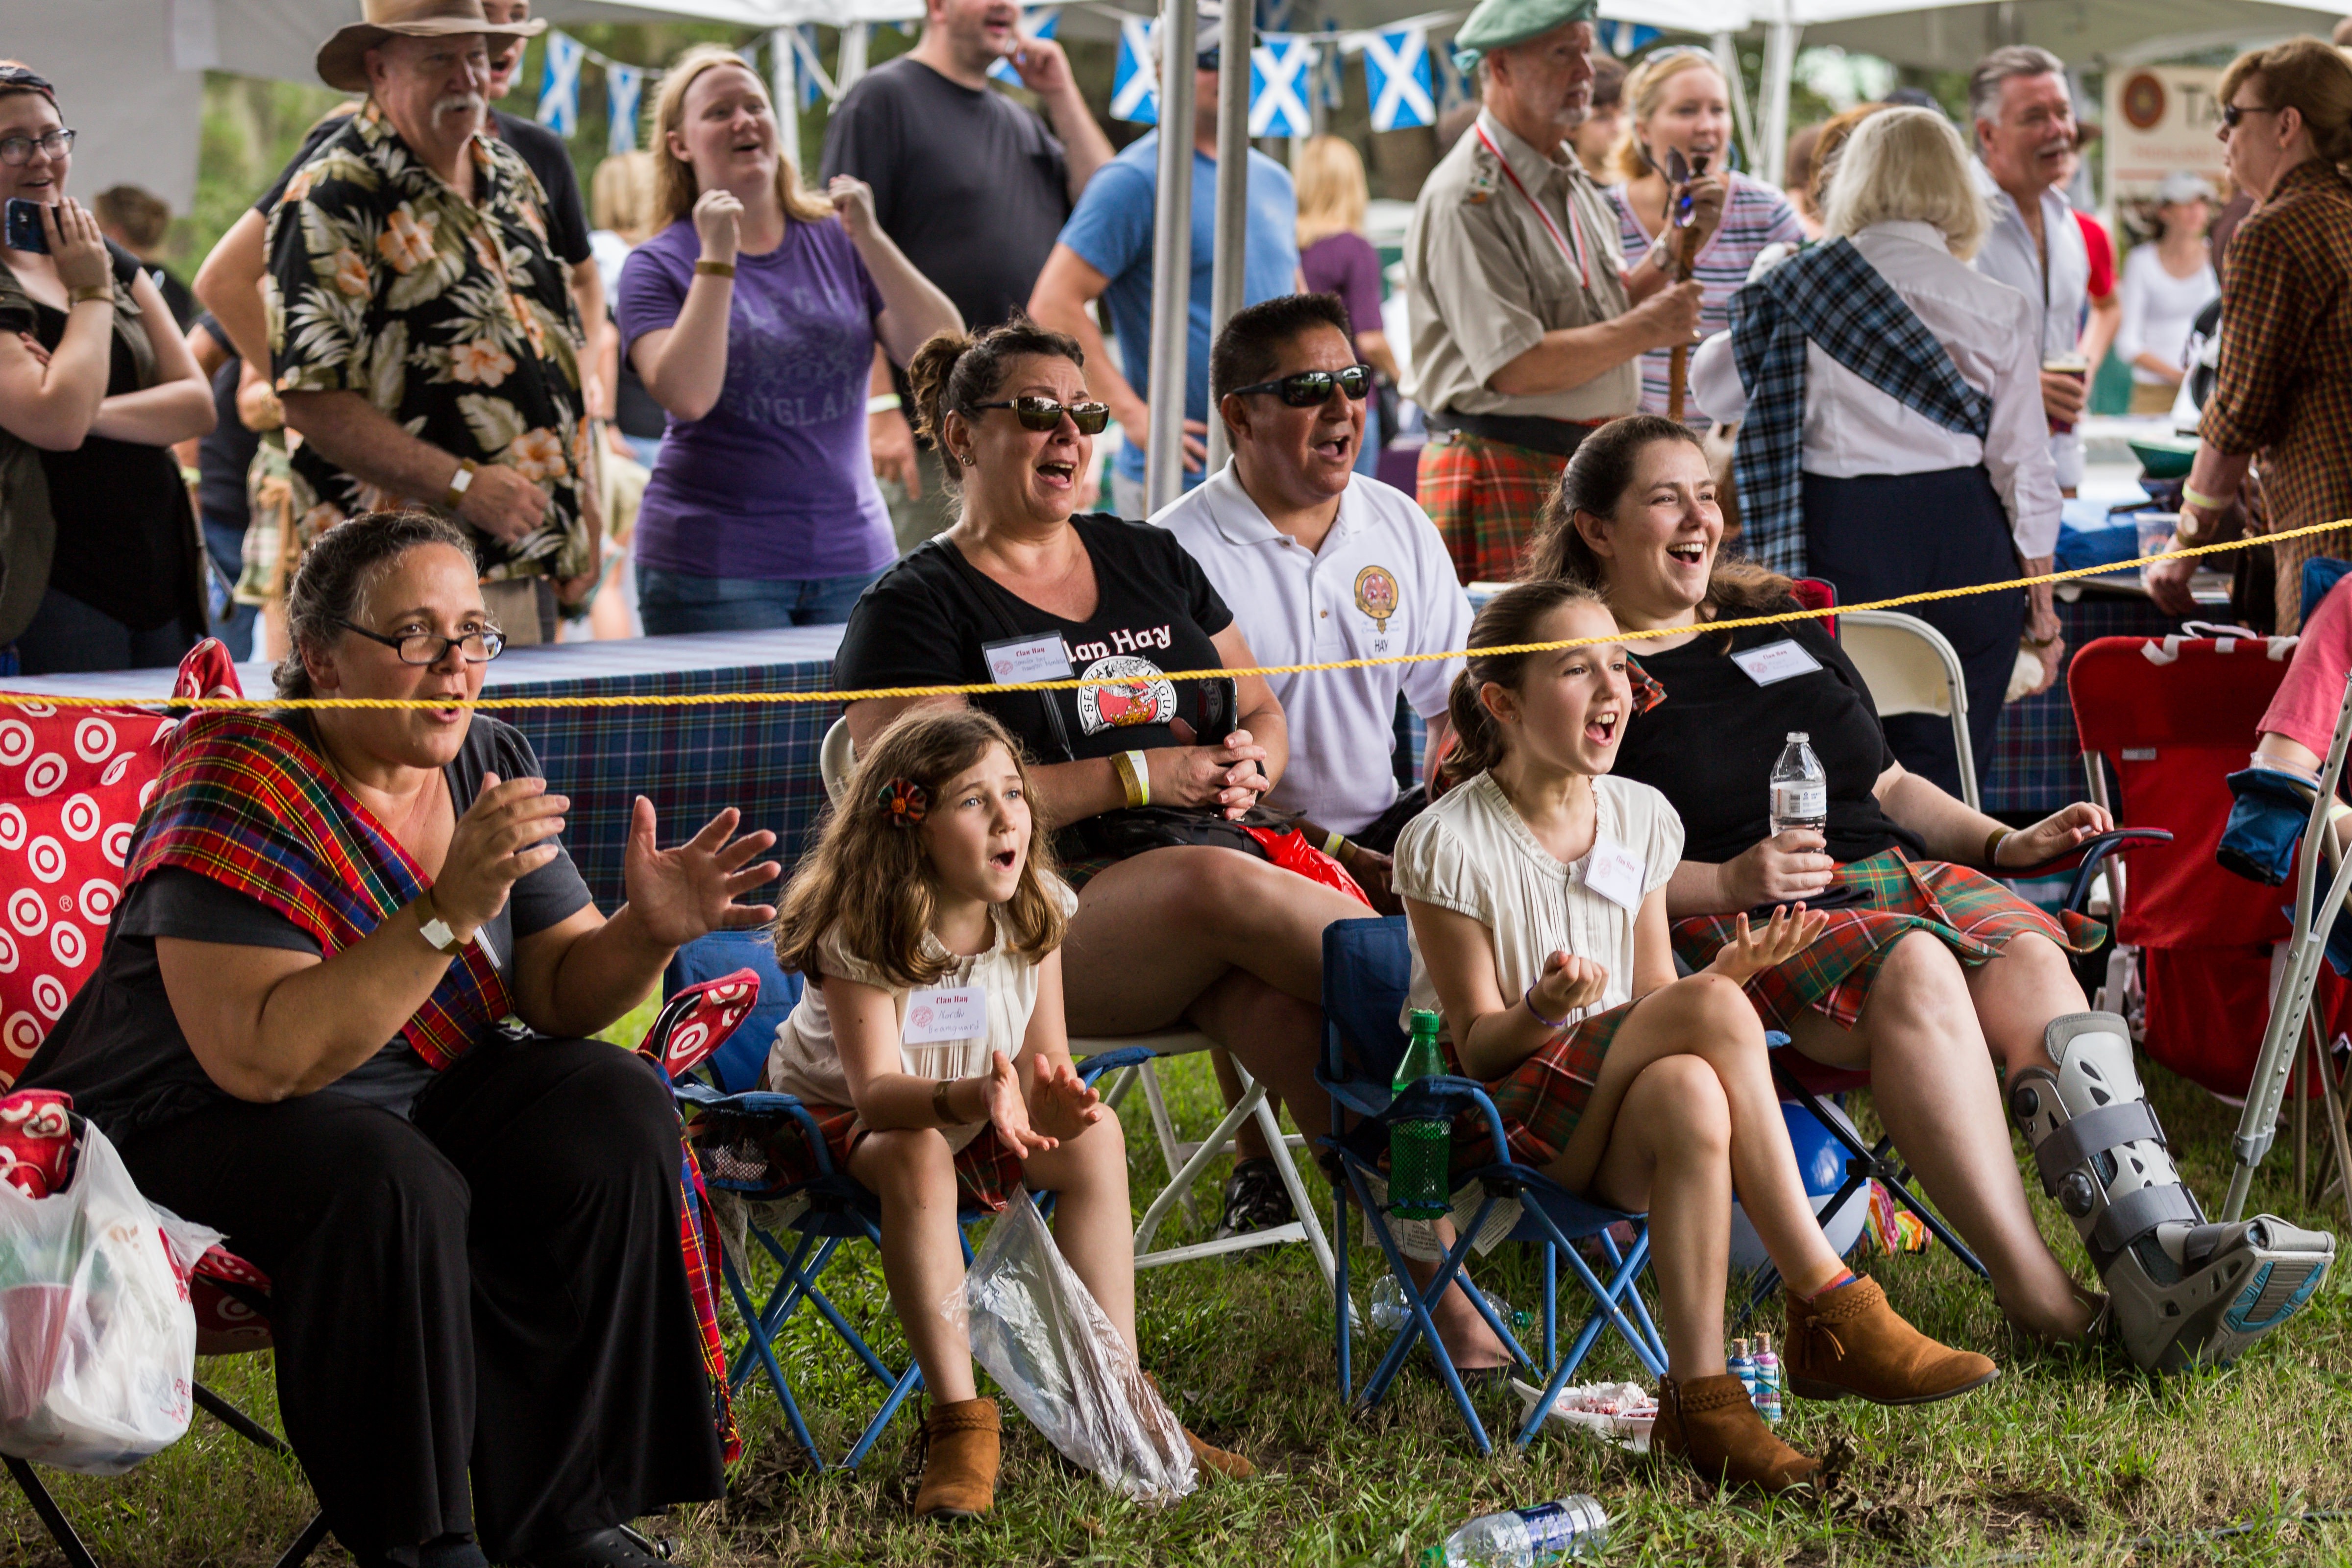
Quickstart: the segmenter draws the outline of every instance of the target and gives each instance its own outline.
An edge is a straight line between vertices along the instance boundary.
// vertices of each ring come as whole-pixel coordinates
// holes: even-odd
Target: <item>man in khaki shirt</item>
[[[1510,580],[1541,504],[1587,430],[1639,408],[1639,355],[1697,339],[1700,287],[1669,280],[1673,258],[1666,239],[1627,268],[1618,250],[1617,224],[1607,199],[1564,140],[1589,110],[1595,0],[1482,0],[1455,37],[1456,59],[1477,63],[1485,108],[1423,185],[1405,247],[1415,397],[1433,432],[1419,461],[1418,499],[1443,533],[1462,582]],[[1690,185],[1701,247],[1721,216],[1724,184],[1712,175]]]

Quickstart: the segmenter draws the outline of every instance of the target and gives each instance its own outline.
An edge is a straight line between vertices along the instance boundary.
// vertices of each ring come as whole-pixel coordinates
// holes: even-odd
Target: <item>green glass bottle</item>
[[[1401,1217],[1425,1220],[1442,1217],[1450,1212],[1451,1124],[1444,1119],[1404,1121],[1391,1125],[1390,1212]],[[1392,1092],[1401,1093],[1421,1079],[1444,1076],[1446,1070],[1436,1041],[1442,1020],[1434,1012],[1413,1010],[1409,1016],[1410,1044],[1392,1081]]]

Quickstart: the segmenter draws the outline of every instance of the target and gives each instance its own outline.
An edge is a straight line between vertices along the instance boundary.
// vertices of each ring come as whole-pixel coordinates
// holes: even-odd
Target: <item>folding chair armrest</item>
[[[2063,854],[2030,868],[2009,869],[2011,878],[2027,879],[2053,874],[2079,858],[2074,882],[2063,907],[2078,914],[2083,910],[2100,865],[2106,858],[2152,845],[2173,842],[2174,834],[2163,829],[2125,827],[2097,835]]]
[[[1450,1120],[1463,1111],[1475,1110],[1485,1121],[1496,1151],[1507,1151],[1507,1143],[1499,1114],[1482,1082],[1465,1077],[1435,1076],[1421,1079],[1392,1099],[1381,1119],[1389,1121],[1427,1119]]]
[[[761,1120],[792,1121],[815,1156],[821,1177],[835,1174],[828,1146],[814,1116],[795,1095],[772,1091],[747,1091],[730,1095],[688,1079],[673,1085],[673,1100],[703,1110]]]
[[[1076,1064],[1081,1081],[1090,1086],[1108,1072],[1137,1066],[1157,1059],[1157,1053],[1149,1047],[1136,1046],[1115,1048],[1088,1056]]]

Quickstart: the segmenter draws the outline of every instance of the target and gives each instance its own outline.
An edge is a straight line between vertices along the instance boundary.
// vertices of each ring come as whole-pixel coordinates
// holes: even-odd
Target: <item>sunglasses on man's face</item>
[[[1233,395],[1269,393],[1277,395],[1286,405],[1296,408],[1313,407],[1328,400],[1335,386],[1350,401],[1362,401],[1370,390],[1372,373],[1370,366],[1359,363],[1336,372],[1319,370],[1302,372],[1282,378],[1234,389]]]
[[[1049,432],[1056,429],[1066,414],[1080,433],[1088,436],[1099,435],[1106,427],[1111,412],[1108,404],[1097,401],[1066,404],[1037,395],[1005,400],[980,403],[972,405],[974,411],[1000,408],[1013,409],[1021,426],[1034,432]]]
[[[1196,69],[1202,71],[1218,71],[1221,68],[1221,45],[1199,52],[1196,56]]]
[[[2233,130],[2249,115],[2273,114],[2279,111],[2273,108],[2231,103],[2223,106],[2220,112],[2221,123],[2226,128]]]

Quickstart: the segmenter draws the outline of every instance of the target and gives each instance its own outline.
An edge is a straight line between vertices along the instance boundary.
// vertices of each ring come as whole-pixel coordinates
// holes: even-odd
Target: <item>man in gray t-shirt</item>
[[[1022,37],[1002,0],[928,0],[925,30],[914,49],[863,76],[832,111],[821,159],[822,178],[850,174],[872,186],[879,224],[920,271],[950,295],[971,331],[1000,324],[1021,309],[1077,195],[1113,150],[1077,90],[1064,51],[1052,40]],[[905,412],[885,405],[869,414],[869,441],[902,552],[953,521],[936,453],[918,454]],[[1043,108],[1045,120],[992,89],[987,72],[1007,61]],[[878,397],[906,392],[878,352],[872,389]]]

